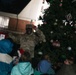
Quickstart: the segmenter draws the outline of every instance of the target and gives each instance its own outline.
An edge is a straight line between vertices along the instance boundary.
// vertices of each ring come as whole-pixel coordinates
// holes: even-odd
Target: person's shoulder
[[[76,73],[76,64],[71,65],[73,66],[73,68],[75,71]]]
[[[17,71],[18,69],[16,64],[12,69],[11,72],[12,73]]]

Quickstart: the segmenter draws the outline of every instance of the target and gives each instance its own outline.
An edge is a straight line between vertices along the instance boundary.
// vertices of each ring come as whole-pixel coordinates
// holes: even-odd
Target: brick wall
[[[8,29],[11,30],[22,32],[23,32],[27,31],[25,30],[26,26],[26,24],[30,24],[30,21],[23,20],[12,18],[10,18]],[[33,22],[32,24],[34,24]]]

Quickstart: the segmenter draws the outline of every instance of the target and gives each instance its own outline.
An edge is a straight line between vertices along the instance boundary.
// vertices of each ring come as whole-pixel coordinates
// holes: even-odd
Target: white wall
[[[18,16],[19,19],[23,19],[26,20],[24,19],[30,20],[28,21],[35,20],[33,21],[37,20],[40,14],[41,9],[43,1],[44,0],[31,0],[27,6],[22,10]]]

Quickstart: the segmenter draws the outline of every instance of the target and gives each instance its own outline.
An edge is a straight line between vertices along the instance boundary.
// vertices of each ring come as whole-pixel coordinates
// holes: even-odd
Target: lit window
[[[8,28],[9,20],[9,18],[8,17],[0,16],[0,27],[4,28]]]

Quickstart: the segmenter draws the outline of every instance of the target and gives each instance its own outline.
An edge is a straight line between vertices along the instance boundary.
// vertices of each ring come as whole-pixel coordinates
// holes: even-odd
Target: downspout
[[[17,20],[15,30],[17,30],[18,22],[18,13],[17,15]]]

